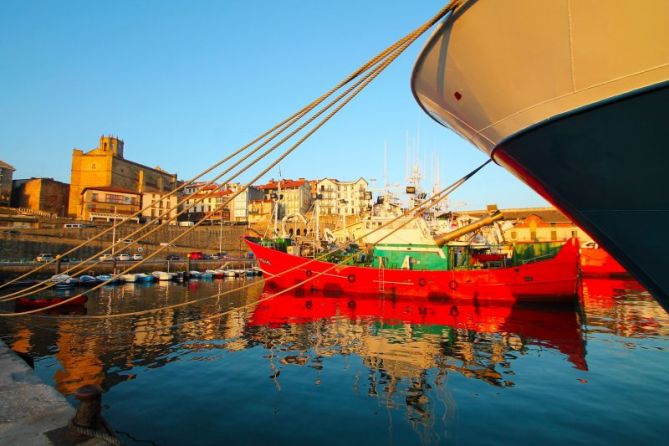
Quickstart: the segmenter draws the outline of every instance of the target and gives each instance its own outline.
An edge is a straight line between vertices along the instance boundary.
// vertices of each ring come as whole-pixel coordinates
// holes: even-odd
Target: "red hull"
[[[581,257],[581,271],[586,276],[629,276],[629,273],[609,254],[601,248],[582,248],[580,253]]]
[[[443,271],[397,270],[352,266],[334,266],[329,263],[292,255],[259,245],[247,239],[247,243],[257,258],[260,268],[281,288],[294,287],[299,290],[320,291],[327,295],[361,294],[366,295],[390,294],[394,295],[463,300],[504,301],[573,301],[577,294],[579,253],[577,239],[570,239],[554,258],[509,268]]]

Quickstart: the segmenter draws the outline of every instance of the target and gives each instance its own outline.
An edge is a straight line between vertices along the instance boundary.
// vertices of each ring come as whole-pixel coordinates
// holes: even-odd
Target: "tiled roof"
[[[282,189],[298,188],[305,184],[306,180],[302,179],[298,180],[291,180],[281,180],[280,183]],[[269,190],[278,189],[279,184],[276,180],[272,180],[266,184],[258,186],[256,188],[264,190]]]

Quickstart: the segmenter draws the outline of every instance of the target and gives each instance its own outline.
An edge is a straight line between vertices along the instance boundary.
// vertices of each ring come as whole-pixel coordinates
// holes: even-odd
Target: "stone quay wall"
[[[125,244],[121,248],[117,247],[115,251],[132,253],[141,252],[144,256],[161,248],[161,243],[166,243],[178,236],[183,235],[182,238],[163,250],[158,256],[163,259],[168,253],[182,256],[192,251],[201,251],[207,254],[222,251],[235,256],[241,256],[248,251],[242,239],[245,232],[245,226],[230,225],[221,227],[215,226],[206,226],[193,228],[176,226],[164,226],[137,243]],[[40,253],[60,254],[86,240],[90,239],[108,226],[97,225],[96,227],[76,228],[26,228],[16,229],[17,233],[0,233],[0,261],[32,261]],[[101,249],[111,245],[113,236],[111,231],[86,245],[68,257],[80,259],[89,257]],[[131,237],[133,242],[156,226],[150,225],[125,224],[116,230],[116,241],[120,240],[140,228],[141,232]]]

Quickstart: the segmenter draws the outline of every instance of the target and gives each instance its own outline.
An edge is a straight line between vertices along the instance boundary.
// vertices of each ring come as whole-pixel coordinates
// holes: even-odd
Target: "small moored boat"
[[[137,281],[137,274],[133,274],[132,273],[128,274],[124,274],[119,277],[126,283],[133,283]]]
[[[97,278],[91,275],[83,275],[79,277],[79,284],[83,286],[91,286],[97,284],[98,282]]]
[[[161,271],[155,271],[150,274],[159,281],[169,281],[173,280],[175,274]]]
[[[64,301],[68,299],[68,297],[62,296],[28,296],[17,299],[16,307],[20,309],[33,308],[44,308]],[[88,299],[86,295],[82,295],[62,305],[65,306],[69,306],[84,305]]]

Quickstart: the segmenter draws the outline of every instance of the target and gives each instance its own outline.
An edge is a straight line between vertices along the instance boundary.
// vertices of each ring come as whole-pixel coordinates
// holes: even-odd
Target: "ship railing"
[[[555,253],[548,253],[550,254],[546,254],[539,256],[534,257],[527,259],[521,260],[520,263],[523,264],[535,263],[536,262],[549,259],[555,257]]]

